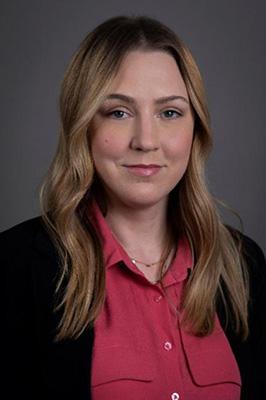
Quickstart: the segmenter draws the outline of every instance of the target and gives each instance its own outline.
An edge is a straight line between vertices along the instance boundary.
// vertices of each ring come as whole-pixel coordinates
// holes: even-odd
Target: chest
[[[153,398],[158,399],[185,399],[202,400],[207,398],[239,400],[240,396],[240,377],[237,365],[227,340],[217,318],[215,331],[211,337],[203,338],[197,338],[184,331],[181,324],[180,301],[186,277],[172,274],[170,269],[164,277],[162,285],[150,283],[142,273],[134,273],[125,266],[121,265],[107,274],[105,306],[95,323],[95,339],[92,363],[92,387],[93,399],[106,400],[111,394],[114,398],[141,399]]]

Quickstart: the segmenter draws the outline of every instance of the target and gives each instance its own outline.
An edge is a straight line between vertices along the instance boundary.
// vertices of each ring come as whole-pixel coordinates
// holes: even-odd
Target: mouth
[[[152,176],[157,174],[158,173],[159,173],[163,166],[162,165],[154,164],[137,164],[135,165],[124,165],[124,166],[128,171],[130,173],[137,176]]]

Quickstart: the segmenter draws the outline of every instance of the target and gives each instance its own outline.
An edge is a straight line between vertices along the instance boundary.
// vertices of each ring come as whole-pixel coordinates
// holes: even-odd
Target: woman
[[[222,223],[204,180],[204,165],[212,143],[208,113],[201,76],[191,54],[175,33],[159,22],[146,17],[121,17],[108,19],[86,37],[70,63],[63,82],[60,100],[61,129],[58,149],[41,191],[42,215],[18,225],[1,234],[2,256],[7,278],[6,293],[7,320],[5,324],[7,356],[5,367],[8,398],[69,399],[142,399],[231,400],[264,398],[263,375],[265,319],[262,314],[265,303],[265,259],[260,247],[250,239]]]

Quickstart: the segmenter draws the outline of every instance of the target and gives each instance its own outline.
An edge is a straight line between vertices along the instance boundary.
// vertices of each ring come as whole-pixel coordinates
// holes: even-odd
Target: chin
[[[143,208],[149,208],[157,205],[167,200],[168,195],[163,196],[159,197],[153,194],[144,193],[140,194],[135,193],[134,197],[132,194],[128,196],[119,196],[120,201],[125,205],[132,208],[136,209]]]

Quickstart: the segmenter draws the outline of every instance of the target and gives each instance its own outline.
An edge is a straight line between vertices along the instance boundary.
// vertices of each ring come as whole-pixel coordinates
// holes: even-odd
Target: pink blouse
[[[104,306],[94,325],[95,331],[92,365],[92,400],[99,400],[145,400],[240,400],[241,381],[239,370],[230,346],[217,317],[215,323],[215,329],[211,335],[204,337],[197,337],[186,332],[180,325],[180,297],[189,272],[192,267],[192,258],[188,240],[179,240],[177,252],[161,283],[151,284],[131,261],[121,246],[115,239],[96,202],[94,202],[91,212],[94,217],[94,223],[102,238],[106,269],[106,298]]]

